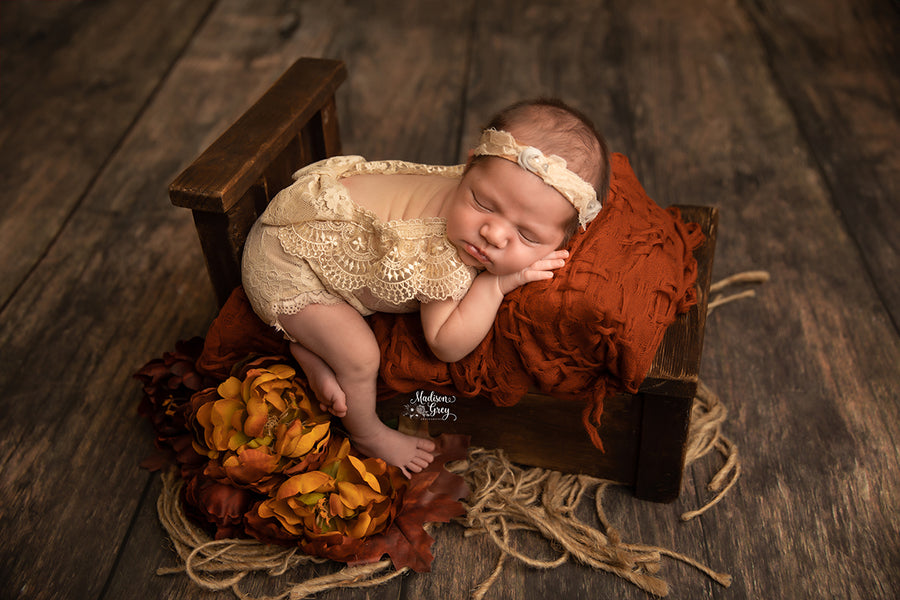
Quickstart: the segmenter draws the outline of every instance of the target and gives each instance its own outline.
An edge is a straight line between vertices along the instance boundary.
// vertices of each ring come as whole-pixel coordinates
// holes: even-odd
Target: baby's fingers
[[[569,256],[566,251],[557,251],[540,260],[536,261],[530,268],[531,270],[540,271],[549,271],[561,268],[565,265],[565,259]],[[565,253],[560,256],[560,252]]]
[[[566,259],[570,256],[568,250],[560,249],[561,250],[556,250],[544,257],[544,260],[562,259]]]
[[[541,259],[520,273],[522,284],[537,281],[551,279],[553,276],[553,270],[560,268],[565,265],[565,261],[561,259]]]

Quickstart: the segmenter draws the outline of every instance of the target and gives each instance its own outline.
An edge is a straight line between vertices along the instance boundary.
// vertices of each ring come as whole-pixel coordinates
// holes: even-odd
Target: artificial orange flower
[[[327,537],[359,540],[379,532],[389,524],[392,498],[396,490],[407,485],[397,469],[389,469],[383,460],[375,458],[361,459],[350,454],[350,441],[346,439],[318,470],[299,474],[284,481],[275,491],[273,497],[261,503],[257,510],[260,517],[277,519],[285,529],[293,535],[308,539]]]
[[[194,449],[211,459],[204,472],[218,481],[229,481],[241,487],[247,487],[266,493],[285,477],[318,464],[324,456],[330,436],[330,416],[320,410],[290,366],[260,359],[245,366],[243,377],[231,376],[216,388],[196,394],[193,399],[197,429]]]

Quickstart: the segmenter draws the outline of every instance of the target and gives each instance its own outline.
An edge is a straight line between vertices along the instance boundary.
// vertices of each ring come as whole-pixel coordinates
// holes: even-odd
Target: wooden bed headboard
[[[273,86],[169,185],[169,197],[175,206],[191,208],[212,284],[221,307],[233,289],[240,284],[240,259],[246,235],[273,195],[290,183],[292,173],[303,166],[341,153],[337,114],[335,107],[335,91],[346,78],[346,69],[343,62],[335,60],[300,58],[272,85]]]

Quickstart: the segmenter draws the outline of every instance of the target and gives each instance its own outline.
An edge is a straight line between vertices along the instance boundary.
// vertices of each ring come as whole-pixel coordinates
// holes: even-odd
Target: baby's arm
[[[563,250],[557,250],[521,271],[507,275],[496,275],[486,272],[479,273],[465,296],[459,302],[451,299],[421,304],[421,318],[426,339],[435,356],[445,362],[455,362],[466,356],[480,344],[492,326],[498,309],[505,294],[529,282],[548,279],[553,276],[552,270],[562,267],[569,252]]]

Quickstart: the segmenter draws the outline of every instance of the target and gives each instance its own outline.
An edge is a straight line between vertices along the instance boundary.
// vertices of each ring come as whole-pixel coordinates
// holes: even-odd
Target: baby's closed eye
[[[519,229],[518,232],[521,238],[527,243],[533,245],[537,245],[542,244],[538,236],[529,230]]]
[[[472,200],[477,209],[483,212],[489,212],[487,213],[493,212],[493,210],[486,201],[480,199],[473,194],[472,196]]]

